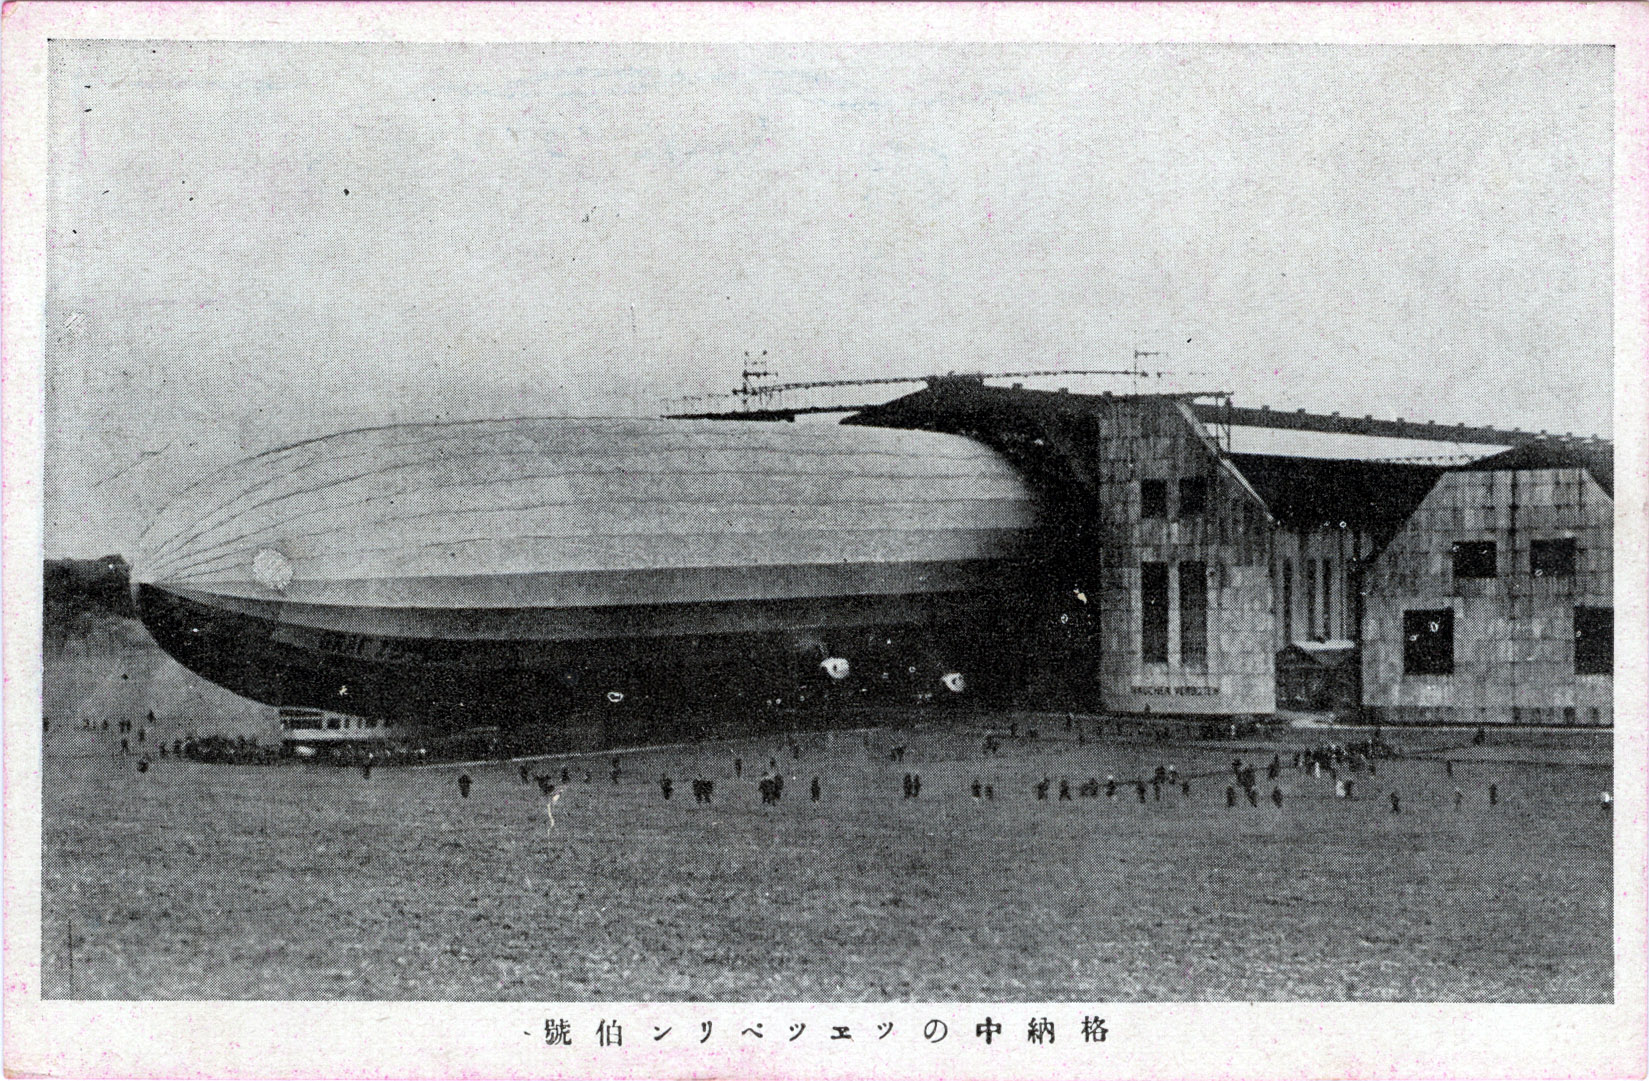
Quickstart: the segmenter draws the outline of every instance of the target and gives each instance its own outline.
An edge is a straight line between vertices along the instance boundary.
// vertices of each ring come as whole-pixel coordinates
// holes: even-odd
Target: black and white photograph
[[[8,991],[66,1011],[97,1004],[509,1004],[490,1039],[533,1061],[510,1077],[589,1069],[811,1077],[848,1041],[919,1076],[1096,1075],[1143,1005],[1235,1003],[1629,1008],[1642,1021],[1643,449],[1640,342],[1620,332],[1620,169],[1617,48],[1604,33],[1555,42],[955,40],[596,40],[563,8],[554,35],[488,40],[451,7],[446,39],[296,40],[290,17],[250,4],[240,32],[189,34],[150,4],[105,36],[67,20],[41,44],[34,354],[8,329],[7,372],[34,370],[38,413],[7,412],[7,455],[26,427],[38,473],[7,472],[7,668],[35,678],[6,699],[7,781],[37,806],[37,947],[7,935]],[[35,1033],[34,1070],[101,1071]],[[279,1064],[221,1061],[207,1073],[287,1075]],[[1641,1032],[1602,1060],[1641,1070]],[[18,589],[38,590],[38,626],[17,616]]]

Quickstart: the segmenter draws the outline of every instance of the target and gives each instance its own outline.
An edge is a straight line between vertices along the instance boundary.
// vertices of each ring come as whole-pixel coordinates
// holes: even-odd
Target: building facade
[[[1059,699],[1084,708],[1139,715],[1226,716],[1269,715],[1276,709],[1270,574],[1272,522],[1263,501],[1183,400],[1169,396],[1095,396],[985,387],[975,382],[939,380],[934,387],[859,414],[850,423],[920,428],[966,435],[994,447],[1030,477],[1045,496],[1047,568],[1045,596],[1026,605],[1022,681],[1031,700]]]
[[[1378,723],[1612,725],[1613,615],[1613,508],[1611,473],[1570,455],[1523,447],[1444,474],[1404,526],[1371,564],[1366,578],[1363,644],[1363,697],[1368,719]]]
[[[1273,528],[1264,502],[1184,404],[1168,398],[1135,398],[1124,407],[1103,411],[1096,449],[1105,526],[1103,530],[1099,697],[1105,709],[1134,714],[1217,715],[1269,715],[1275,708],[1269,569]]]
[[[1230,452],[1185,399],[1162,395],[1083,395],[991,387],[959,376],[854,416],[848,423],[945,431],[983,441],[1008,458],[1044,496],[1046,572],[1038,598],[1025,604],[1015,680],[1028,698],[1129,715],[1262,716],[1276,712],[1278,658],[1339,667],[1321,693],[1294,694],[1298,708],[1325,708],[1378,723],[1606,725],[1612,723],[1612,451],[1606,443],[1537,439],[1466,466]]]

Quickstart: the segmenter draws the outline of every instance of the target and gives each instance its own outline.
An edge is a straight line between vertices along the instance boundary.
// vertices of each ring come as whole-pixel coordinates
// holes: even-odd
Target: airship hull
[[[803,706],[851,698],[946,696],[945,676],[965,671],[973,694],[990,694],[1016,623],[1037,505],[1016,474],[986,449],[956,437],[859,429],[564,420],[391,428],[329,437],[241,462],[183,494],[151,532],[136,591],[141,615],[159,645],[200,675],[257,701],[403,719],[443,727],[543,725],[573,711],[761,701]]]
[[[616,633],[595,637],[558,634],[504,639],[393,635],[320,629],[182,596],[164,587],[139,586],[139,605],[151,633],[164,649],[196,673],[243,696],[266,703],[410,719],[435,727],[540,725],[575,711],[620,707],[631,710],[761,703],[802,709],[848,700],[929,700],[949,694],[941,681],[952,672],[967,673],[969,693],[989,699],[1006,690],[1005,633],[1015,599],[989,590],[963,600],[940,596],[865,603],[849,598],[777,605],[718,603],[704,613],[662,612],[645,605],[602,615]],[[847,653],[848,676],[832,678],[823,662]],[[660,624],[701,623],[696,629],[660,631]],[[536,613],[512,613],[524,627]]]

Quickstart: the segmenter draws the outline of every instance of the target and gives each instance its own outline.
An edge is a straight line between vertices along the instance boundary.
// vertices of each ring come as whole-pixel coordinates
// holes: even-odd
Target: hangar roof
[[[1346,528],[1372,535],[1381,545],[1401,527],[1433,487],[1444,468],[1432,465],[1237,453],[1230,457],[1283,527],[1302,531],[1344,523]]]
[[[1529,443],[1455,468],[1459,471],[1490,471],[1579,468],[1588,470],[1600,486],[1613,499],[1613,444],[1607,442],[1587,440],[1583,441],[1546,441]]]
[[[1346,435],[1325,436],[1288,430],[1269,440],[1243,440],[1265,452],[1218,452],[1263,501],[1282,527],[1294,530],[1343,527],[1370,535],[1381,548],[1404,525],[1444,472],[1454,469],[1477,470],[1553,468],[1587,468],[1612,497],[1612,444],[1593,440],[1539,440],[1463,464],[1382,460],[1375,457],[1391,454],[1398,440]],[[935,429],[978,436],[977,426],[1008,413],[1055,415],[1091,410],[1098,402],[1154,398],[1188,409],[1171,395],[1101,396],[991,387],[959,377],[932,380],[928,387],[845,418],[845,424]],[[1458,455],[1466,447],[1411,442],[1415,449]]]

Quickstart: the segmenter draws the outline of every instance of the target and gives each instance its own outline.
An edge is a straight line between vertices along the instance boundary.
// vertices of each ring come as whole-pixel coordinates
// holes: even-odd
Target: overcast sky
[[[1612,50],[1605,47],[466,46],[57,41],[51,51],[51,236],[47,309],[46,553],[128,553],[156,505],[209,465],[310,435],[403,419],[660,412],[668,398],[730,388],[749,349],[793,379],[1021,368],[1125,367],[1138,347],[1184,375],[1161,386],[1235,390],[1239,403],[1609,434],[1612,342]]]

